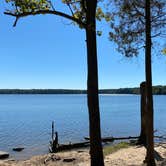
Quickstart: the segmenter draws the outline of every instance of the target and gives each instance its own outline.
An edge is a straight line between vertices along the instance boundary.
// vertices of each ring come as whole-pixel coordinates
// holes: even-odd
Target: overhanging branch
[[[38,11],[19,13],[18,14],[10,12],[11,11],[4,12],[4,14],[9,15],[17,18],[16,19],[16,20],[13,26],[16,26],[16,24],[18,20],[18,19],[23,17],[36,15],[45,14],[50,14],[60,16],[62,17],[70,20],[77,23],[78,24],[84,27],[85,28],[86,28],[86,24],[80,20],[74,17],[59,11],[51,10],[38,10]]]

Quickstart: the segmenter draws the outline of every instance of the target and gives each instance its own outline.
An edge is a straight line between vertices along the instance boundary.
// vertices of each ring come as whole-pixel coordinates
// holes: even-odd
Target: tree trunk
[[[142,145],[146,146],[146,82],[142,82],[140,85],[141,102],[141,130],[140,135],[138,140],[138,144],[142,144]]]
[[[146,28],[146,40],[145,55],[146,75],[146,83],[147,101],[147,138],[147,154],[146,158],[147,164],[149,166],[153,166],[155,165],[154,154],[154,142],[153,137],[154,139],[153,132],[153,104],[152,87],[152,77],[151,60],[151,48],[152,44],[151,37],[151,11],[150,0],[146,0],[145,9]]]
[[[97,58],[97,54],[96,33],[96,9],[97,1],[95,0],[87,0],[87,10],[86,14],[87,22],[86,34],[87,48],[87,56],[88,72],[87,87],[88,103],[89,117],[89,121],[90,129],[89,127],[90,137],[90,148],[91,162],[91,166],[104,166],[103,154],[101,140],[100,118],[99,106],[98,87],[98,73]]]

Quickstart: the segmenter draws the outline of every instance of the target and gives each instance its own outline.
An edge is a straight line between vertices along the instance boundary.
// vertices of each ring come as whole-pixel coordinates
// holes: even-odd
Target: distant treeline
[[[140,88],[136,87],[134,88],[126,88],[112,89],[106,89],[100,90],[100,93],[103,94],[139,94],[140,92]],[[166,86],[163,86],[159,85],[157,86],[153,86],[153,94],[162,95],[162,94],[166,94]]]
[[[62,89],[0,89],[0,94],[86,94],[86,90],[78,90]]]
[[[0,89],[0,94],[86,94],[86,90],[78,90],[62,89]],[[99,90],[99,93],[102,94],[138,94],[140,93],[140,89],[137,87],[135,88],[128,88],[112,89],[103,89]],[[162,86],[158,85],[153,87],[153,94],[158,94],[158,95],[162,94],[166,94],[166,86]]]

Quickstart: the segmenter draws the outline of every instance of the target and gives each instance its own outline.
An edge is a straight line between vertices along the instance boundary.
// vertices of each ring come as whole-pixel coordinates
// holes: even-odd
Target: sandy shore
[[[28,160],[22,161],[0,161],[0,166],[54,166],[52,165],[61,166],[90,166],[90,161],[89,150],[87,149],[78,149],[76,150],[62,152],[54,154],[49,154],[37,156],[35,156]],[[144,147],[140,146],[132,146],[127,148],[119,150],[118,151],[113,153],[106,156],[105,157],[105,166],[135,166],[142,165],[144,159],[146,154],[146,151]],[[162,158],[166,160],[166,143],[161,143],[163,144],[156,144],[155,147],[155,151],[161,156],[156,155],[156,160],[157,158],[159,164]],[[166,162],[165,164],[162,166],[166,166]]]

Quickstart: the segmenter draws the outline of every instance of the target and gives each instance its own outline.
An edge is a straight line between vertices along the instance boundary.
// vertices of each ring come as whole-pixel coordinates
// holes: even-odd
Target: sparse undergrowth
[[[131,144],[127,142],[120,142],[120,143],[113,145],[104,147],[103,151],[104,155],[105,156],[115,152],[119,150],[124,148],[128,148]]]

